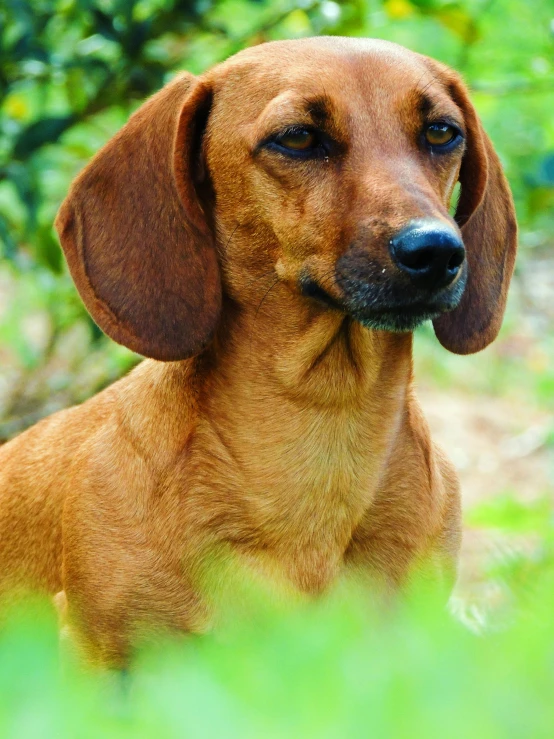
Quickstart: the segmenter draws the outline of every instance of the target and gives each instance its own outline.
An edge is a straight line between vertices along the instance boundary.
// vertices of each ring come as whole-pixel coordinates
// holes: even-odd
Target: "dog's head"
[[[516,225],[512,200],[497,157],[480,124],[460,78],[445,66],[390,43],[370,40],[321,38],[262,45],[241,53],[201,77],[180,76],[142,106],[78,177],[58,215],[57,226],[73,278],[93,318],[108,335],[139,353],[167,361],[195,355],[210,342],[218,322],[223,291],[239,305],[251,305],[262,278],[271,273],[298,295],[324,309],[344,312],[371,328],[408,331],[431,317],[440,342],[455,353],[472,353],[485,347],[498,335],[516,251]],[[449,217],[449,204],[458,179],[462,189],[454,218]]]

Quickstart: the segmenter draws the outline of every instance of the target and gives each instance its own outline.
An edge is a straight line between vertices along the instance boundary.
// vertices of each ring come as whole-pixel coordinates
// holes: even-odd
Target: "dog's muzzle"
[[[366,245],[358,242],[349,247],[336,263],[334,282],[332,286],[322,286],[315,275],[304,275],[300,281],[301,292],[329,308],[343,311],[370,328],[394,331],[411,331],[424,321],[434,318],[457,307],[463,293],[467,279],[467,265],[464,245],[457,231],[438,220],[413,220],[390,238],[388,245],[389,254],[379,259],[373,257]]]

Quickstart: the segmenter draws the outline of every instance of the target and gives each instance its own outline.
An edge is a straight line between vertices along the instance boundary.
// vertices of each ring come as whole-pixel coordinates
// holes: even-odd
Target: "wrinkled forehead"
[[[378,112],[380,106],[400,107],[408,98],[411,106],[448,97],[437,74],[428,66],[425,58],[393,43],[372,39],[320,38],[264,44],[241,52],[215,70],[215,98],[219,105],[238,109],[241,119],[252,120],[260,115],[271,102],[293,114],[307,108],[318,116],[354,106],[361,109],[371,106],[373,113]]]

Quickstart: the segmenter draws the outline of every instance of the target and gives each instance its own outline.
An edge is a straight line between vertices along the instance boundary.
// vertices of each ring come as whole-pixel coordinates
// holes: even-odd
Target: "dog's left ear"
[[[218,322],[221,305],[221,286],[213,233],[209,221],[208,204],[202,202],[200,164],[201,141],[211,102],[212,89],[201,79],[186,73],[179,76],[145,103],[93,159],[75,181],[58,214],[56,225],[72,276],[83,300],[96,323],[114,340],[145,356],[167,361],[184,359],[199,353],[210,342]]]
[[[461,230],[468,261],[468,282],[459,306],[454,310],[441,316],[434,321],[435,333],[444,347],[457,354],[470,354],[482,350],[496,338],[500,328],[505,308],[509,284],[513,272],[517,246],[517,224],[512,196],[497,155],[477,116],[464,84],[456,74],[441,65],[441,77],[446,82],[451,96],[463,113],[467,132],[467,147],[463,159],[459,177],[461,191],[455,218]]]

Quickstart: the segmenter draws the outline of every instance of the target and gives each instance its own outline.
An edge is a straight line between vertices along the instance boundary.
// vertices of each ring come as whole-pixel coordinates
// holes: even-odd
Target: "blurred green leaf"
[[[48,224],[40,227],[36,232],[37,240],[37,250],[39,261],[53,272],[57,274],[61,274],[63,265],[62,252],[58,242],[53,233],[52,226]]]
[[[25,158],[35,150],[46,144],[55,143],[60,137],[72,124],[75,120],[75,115],[65,115],[67,116],[51,117],[42,119],[31,124],[21,133],[17,139],[13,151],[16,158]]]
[[[541,184],[552,187],[554,188],[554,152],[549,152],[540,160],[539,175],[539,180]]]
[[[505,495],[485,501],[472,508],[467,517],[467,523],[474,527],[488,527],[501,529],[507,532],[528,533],[538,533],[543,535],[554,528],[554,502],[546,496],[537,500],[525,503],[513,496]]]
[[[169,737],[236,737],[241,739],[265,737],[391,737],[403,739],[495,739],[550,739],[554,716],[551,693],[554,670],[554,648],[551,637],[552,589],[541,588],[532,619],[528,610],[502,631],[475,637],[441,609],[427,586],[415,585],[405,604],[391,609],[384,619],[360,587],[344,587],[320,601],[279,608],[266,602],[266,596],[251,589],[242,593],[242,609],[233,611],[232,618],[220,627],[218,636],[157,639],[157,644],[145,644],[128,676],[87,673],[67,658],[61,671],[53,610],[36,601],[11,614],[0,636],[0,733],[7,739],[28,737]]]
[[[0,252],[0,258],[5,258],[11,260],[16,256],[17,245],[11,234],[10,226],[5,217],[0,212],[0,244],[3,248]]]

